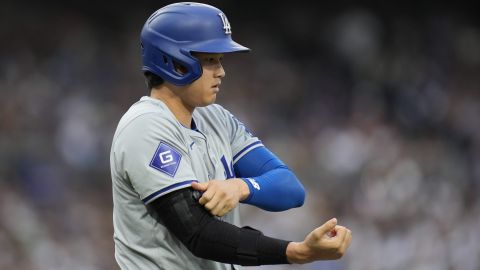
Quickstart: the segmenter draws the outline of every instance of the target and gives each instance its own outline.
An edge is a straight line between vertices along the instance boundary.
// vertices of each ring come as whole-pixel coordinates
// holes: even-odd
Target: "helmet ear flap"
[[[186,67],[179,63],[175,61],[172,61],[173,63],[174,68],[175,72],[176,72],[181,75],[186,75],[188,73],[188,69]]]
[[[158,48],[154,47],[147,48],[148,45],[143,47],[143,58],[148,60],[148,62],[144,63],[143,70],[147,70],[155,74],[160,75],[164,80],[176,85],[186,85],[198,79],[202,74],[202,68],[198,60],[189,53],[185,52],[177,53],[175,58],[174,56]]]

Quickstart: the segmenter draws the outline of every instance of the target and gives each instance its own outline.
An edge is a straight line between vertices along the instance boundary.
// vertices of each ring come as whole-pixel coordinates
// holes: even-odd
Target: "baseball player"
[[[280,211],[301,206],[305,196],[304,188],[292,171],[226,109],[214,103],[225,73],[221,64],[224,54],[249,51],[249,49],[233,41],[231,25],[222,11],[209,5],[196,3],[175,3],[159,9],[148,18],[141,32],[141,46],[143,61],[143,70],[150,93],[131,106],[121,119],[114,136],[110,155],[114,206],[113,212],[115,257],[121,269],[240,269],[240,265],[304,263],[315,261],[340,258],[348,247],[351,239],[351,232],[332,219],[314,230],[302,242],[291,242],[266,236],[251,227],[239,227],[238,203],[246,203],[270,211]]]

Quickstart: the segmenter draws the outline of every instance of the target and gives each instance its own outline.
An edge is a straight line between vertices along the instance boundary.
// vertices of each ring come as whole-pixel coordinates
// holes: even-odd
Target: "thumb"
[[[337,224],[337,219],[335,218],[333,218],[331,219],[323,224],[323,225],[319,227],[320,230],[322,235],[324,235],[328,233],[334,229]]]
[[[196,182],[192,182],[191,187],[192,185],[192,188],[198,191],[203,191],[207,190],[208,186],[208,182],[200,183]]]

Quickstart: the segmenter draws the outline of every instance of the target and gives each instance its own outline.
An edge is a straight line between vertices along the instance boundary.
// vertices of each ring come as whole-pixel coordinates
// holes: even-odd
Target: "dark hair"
[[[145,80],[147,87],[150,90],[162,84],[164,81],[162,78],[152,72],[146,71],[145,73],[144,71]]]

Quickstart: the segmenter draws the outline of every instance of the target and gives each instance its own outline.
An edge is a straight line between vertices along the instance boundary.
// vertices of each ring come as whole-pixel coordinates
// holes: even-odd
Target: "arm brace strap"
[[[197,201],[199,196],[197,191],[193,191],[190,187],[180,190],[174,191],[159,198],[150,204],[158,215],[162,224],[168,228],[170,232],[174,235],[197,257],[220,262],[249,266],[271,264],[288,264],[286,256],[286,249],[289,242],[264,236],[261,232],[248,227],[240,228],[215,218],[201,205]]]

